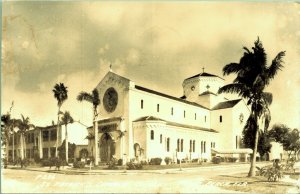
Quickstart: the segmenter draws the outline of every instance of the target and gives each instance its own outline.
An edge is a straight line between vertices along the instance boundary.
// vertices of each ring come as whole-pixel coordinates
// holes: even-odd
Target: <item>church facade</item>
[[[247,158],[247,155],[251,153],[251,149],[244,149],[241,144],[241,138],[242,130],[249,115],[250,111],[242,99],[228,100],[222,95],[217,94],[218,89],[224,85],[224,79],[218,76],[204,72],[188,78],[183,81],[183,97],[175,97],[138,85],[131,80],[110,71],[104,77],[96,87],[98,89],[101,102],[99,109],[99,119],[94,123],[95,127],[89,129],[95,138],[89,141],[89,148],[95,158],[95,163],[106,162],[110,160],[113,156],[118,159],[123,159],[124,162],[134,158],[140,160],[148,160],[158,157],[164,159],[169,156],[173,161],[182,160],[211,160],[212,156],[221,154],[239,158]]]

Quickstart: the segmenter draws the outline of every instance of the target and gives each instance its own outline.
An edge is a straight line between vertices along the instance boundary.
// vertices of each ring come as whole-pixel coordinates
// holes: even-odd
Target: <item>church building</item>
[[[152,158],[163,158],[170,157],[173,161],[182,160],[190,161],[195,160],[209,161],[214,155],[219,155],[238,158],[240,160],[245,160],[252,151],[242,147],[241,142],[242,130],[249,115],[250,111],[242,99],[227,100],[223,94],[218,94],[218,89],[224,85],[224,78],[204,72],[185,79],[182,84],[183,89],[183,93],[182,97],[177,97],[171,96],[159,91],[155,91],[137,84],[131,80],[113,72],[109,71],[96,87],[98,89],[101,102],[99,106],[99,116],[97,120],[94,124],[95,132],[92,128],[88,128],[97,141],[89,140],[89,148],[95,158],[95,163],[106,162],[110,160],[113,156],[118,159],[123,159],[123,163],[131,159],[144,160],[148,161]]]

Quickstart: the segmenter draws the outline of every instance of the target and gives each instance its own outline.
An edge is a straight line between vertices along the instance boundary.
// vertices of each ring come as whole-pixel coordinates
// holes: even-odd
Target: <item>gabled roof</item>
[[[135,85],[135,88],[142,91],[150,93],[164,97],[174,100],[185,103],[191,105],[199,107],[206,109],[209,109],[197,103],[193,102],[191,102],[184,100],[180,98],[175,97],[165,94],[152,90],[151,89],[145,88],[141,86]]]
[[[232,100],[218,103],[217,105],[212,108],[212,110],[216,110],[221,109],[231,108],[235,106],[235,105],[241,101],[241,99],[236,99],[238,100]]]
[[[217,130],[201,127],[190,125],[183,124],[175,122],[167,121],[157,117],[151,116],[144,116],[146,117],[142,117],[132,122],[148,121],[161,121],[166,123],[166,125],[174,126],[178,127],[187,128],[191,129],[204,131],[218,133],[218,131],[215,131]]]
[[[201,76],[208,77],[218,77],[223,80],[225,80],[223,78],[216,75],[211,74],[204,72],[202,73],[200,73],[191,77],[184,79],[186,80],[198,77],[203,77]]]

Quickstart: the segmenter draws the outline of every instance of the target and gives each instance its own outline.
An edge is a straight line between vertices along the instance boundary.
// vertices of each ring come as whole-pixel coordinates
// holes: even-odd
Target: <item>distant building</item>
[[[217,94],[218,89],[224,85],[224,79],[218,76],[204,72],[188,78],[183,81],[183,97],[175,97],[137,85],[129,79],[109,71],[96,87],[100,93],[101,104],[99,108],[100,118],[95,122],[96,128],[96,133],[90,127],[89,131],[95,136],[96,142],[92,139],[89,143],[89,149],[96,158],[96,163],[109,161],[113,155],[117,158],[127,161],[133,158],[141,160],[149,160],[156,157],[164,158],[170,156],[173,160],[182,159],[190,160],[197,159],[210,160],[213,155],[225,155],[229,157],[236,157],[245,160],[253,150],[249,149],[244,149],[241,143],[242,130],[249,115],[250,111],[242,99],[228,100],[221,94]]]
[[[46,158],[55,157],[56,142],[57,136],[56,132],[57,132],[57,125],[50,125],[52,126],[40,127],[36,127],[26,132],[25,137],[26,144],[23,149],[26,149],[26,155],[25,157],[32,160],[36,157],[41,158]],[[87,127],[81,123],[76,121],[67,125],[68,133],[68,142],[73,143],[77,146],[75,152],[75,158],[80,157],[79,153],[81,149],[88,149],[88,140],[84,138],[88,135],[87,131]],[[17,133],[14,137],[14,152],[13,149],[13,143],[12,136],[9,142],[8,150],[9,159],[12,160],[13,151],[15,158],[21,157],[21,153],[20,134]],[[65,127],[63,124],[60,128],[58,136],[58,147],[60,147],[65,138]]]

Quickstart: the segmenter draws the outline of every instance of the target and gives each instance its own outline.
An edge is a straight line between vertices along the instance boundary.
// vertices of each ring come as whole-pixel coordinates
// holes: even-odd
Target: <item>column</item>
[[[40,128],[39,133],[39,139],[38,137],[39,144],[38,142],[39,154],[41,160],[43,158],[43,154],[42,139],[42,131]]]
[[[95,141],[94,152],[95,165],[98,165],[99,161],[99,154],[98,139],[99,139],[98,136],[98,121],[94,121],[94,133],[95,139],[94,143]]]

